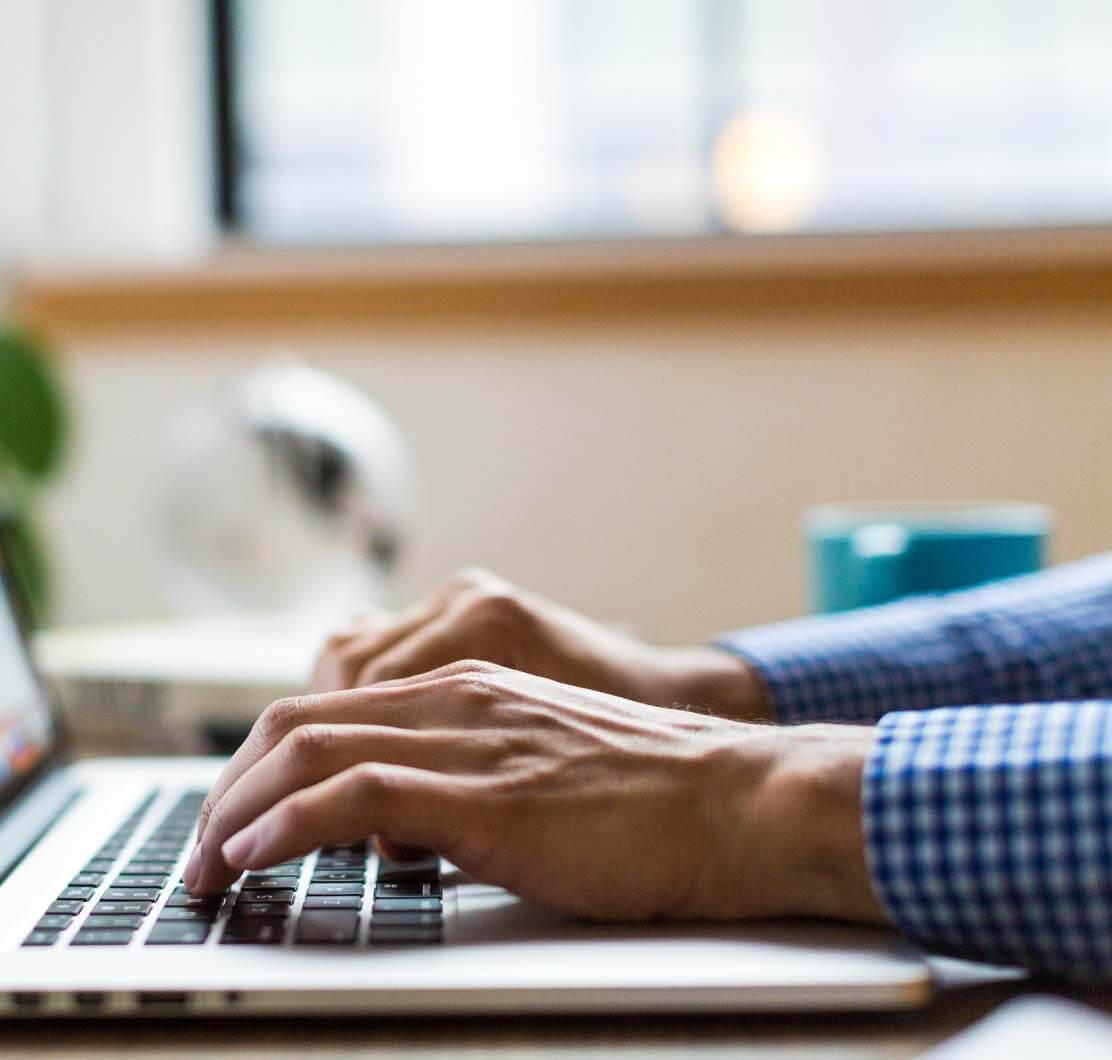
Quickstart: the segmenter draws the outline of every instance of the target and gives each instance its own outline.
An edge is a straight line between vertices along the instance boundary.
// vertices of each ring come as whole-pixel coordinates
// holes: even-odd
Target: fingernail
[[[183,875],[183,882],[187,888],[191,889],[196,884],[200,871],[202,860],[202,848],[200,843],[196,843],[192,852]]]
[[[232,866],[238,868],[246,867],[257,845],[258,837],[254,828],[250,827],[240,831],[225,842],[221,848],[224,859]]]

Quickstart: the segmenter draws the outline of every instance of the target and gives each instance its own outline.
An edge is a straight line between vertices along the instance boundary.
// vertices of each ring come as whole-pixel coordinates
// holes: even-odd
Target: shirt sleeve
[[[973,703],[999,704],[1112,698],[1112,553],[1048,571],[949,594],[917,597],[884,606],[798,620],[721,635],[713,643],[750,661],[764,680],[777,719],[786,723],[828,720],[873,723],[892,710],[916,710]]]
[[[923,948],[1077,977],[1112,979],[1112,701],[967,707],[890,713],[882,719],[864,777],[862,799],[867,855],[874,889],[896,924]]]

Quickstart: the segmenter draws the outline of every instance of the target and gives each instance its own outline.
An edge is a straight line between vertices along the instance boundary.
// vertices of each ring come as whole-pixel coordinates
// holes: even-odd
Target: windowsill
[[[262,332],[319,329],[427,330],[446,327],[545,326],[728,323],[770,312],[843,313],[848,309],[903,313],[943,308],[1106,303],[1112,284],[1112,228],[1042,230],[531,245],[312,251],[262,249],[228,241],[207,261],[190,267],[33,268],[18,277],[14,302],[19,316],[56,338],[211,331]]]

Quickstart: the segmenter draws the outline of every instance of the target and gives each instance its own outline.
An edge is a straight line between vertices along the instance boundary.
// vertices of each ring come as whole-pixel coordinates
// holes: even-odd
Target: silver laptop
[[[17,625],[12,593],[0,570],[0,949],[0,1014],[7,1017],[226,1014],[415,1014],[673,1012],[910,1008],[922,1004],[931,992],[927,965],[890,933],[814,923],[615,926],[568,920],[521,902],[506,892],[468,880],[443,861],[394,864],[377,857],[368,843],[331,848],[243,877],[219,900],[195,899],[181,887],[181,877],[201,800],[223,764],[210,758],[68,760],[61,722],[47,700]]]

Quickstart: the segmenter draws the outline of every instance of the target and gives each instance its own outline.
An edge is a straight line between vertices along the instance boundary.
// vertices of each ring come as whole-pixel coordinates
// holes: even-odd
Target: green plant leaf
[[[13,464],[17,471],[31,479],[43,479],[56,468],[62,455],[66,431],[65,408],[61,387],[52,371],[45,349],[39,341],[24,332],[0,331],[0,464]]]
[[[14,584],[33,627],[37,628],[43,624],[47,615],[49,588],[49,578],[45,557],[40,546],[38,534],[28,518],[0,512],[0,547],[9,565]]]

